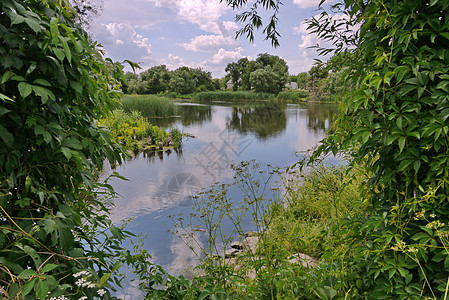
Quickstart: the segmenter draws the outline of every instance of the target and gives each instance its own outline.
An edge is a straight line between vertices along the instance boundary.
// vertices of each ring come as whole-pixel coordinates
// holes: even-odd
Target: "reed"
[[[138,111],[143,117],[163,117],[174,116],[179,113],[179,107],[167,98],[153,95],[126,95],[122,100],[123,111],[130,113],[134,111]]]
[[[206,92],[201,92],[195,95],[195,99],[202,101],[211,101],[215,100],[232,101],[240,101],[263,100],[270,100],[274,98],[274,94],[264,93],[258,93],[250,91],[210,91]]]

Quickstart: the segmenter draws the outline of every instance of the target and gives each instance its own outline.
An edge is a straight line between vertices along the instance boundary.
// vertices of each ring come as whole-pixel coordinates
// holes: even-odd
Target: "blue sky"
[[[235,39],[235,33],[242,25],[234,21],[236,12],[217,0],[104,0],[104,10],[100,17],[95,20],[90,29],[94,39],[100,42],[106,51],[108,57],[116,61],[122,61],[128,59],[139,63],[144,70],[156,65],[166,64],[168,68],[173,70],[181,66],[200,67],[207,71],[212,72],[213,77],[221,77],[225,75],[225,67],[230,62],[234,62],[243,57],[255,59],[259,53],[267,53],[280,56],[286,60],[289,66],[289,72],[295,75],[303,71],[308,71],[317,56],[315,50],[307,47],[317,44],[317,40],[314,36],[307,33],[304,20],[318,14],[317,7],[320,0],[284,0],[279,15],[280,20],[279,29],[282,36],[280,40],[280,47],[274,49],[269,41],[265,41],[260,32],[256,37],[254,45],[244,38]]]

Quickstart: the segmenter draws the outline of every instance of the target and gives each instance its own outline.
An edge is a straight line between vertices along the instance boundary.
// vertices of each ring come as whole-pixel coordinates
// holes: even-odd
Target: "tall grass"
[[[301,91],[297,90],[299,91],[287,91],[281,92],[277,95],[276,100],[285,101],[289,101],[300,102],[298,101],[304,100],[308,97],[308,93],[305,91]]]
[[[174,116],[179,113],[179,107],[172,102],[167,98],[157,96],[153,95],[127,95],[122,99],[123,111],[130,113],[134,111],[138,111],[143,117],[163,117]]]
[[[269,100],[274,98],[274,94],[264,93],[258,93],[250,91],[209,91],[207,92],[201,92],[195,95],[195,99],[202,101],[222,100],[225,101],[240,101],[261,100]]]

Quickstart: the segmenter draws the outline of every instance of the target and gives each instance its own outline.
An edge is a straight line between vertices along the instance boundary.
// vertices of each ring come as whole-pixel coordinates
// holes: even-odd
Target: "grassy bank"
[[[146,147],[156,147],[160,137],[163,143],[168,145],[167,137],[170,137],[172,147],[176,149],[181,145],[181,133],[176,129],[172,129],[169,133],[163,128],[150,124],[139,112],[135,111],[131,113],[126,113],[124,110],[116,109],[106,118],[100,119],[99,124],[107,128],[111,131],[112,138],[126,149],[137,152]],[[150,142],[148,142],[148,137],[150,137]],[[136,138],[134,140],[134,133]]]
[[[293,102],[297,102],[306,101],[308,97],[308,93],[306,91],[302,91],[296,90],[298,91],[287,91],[281,92],[276,96],[276,100],[281,101]]]
[[[176,294],[182,299],[196,299],[203,295],[222,295],[227,299],[333,299],[342,282],[345,282],[351,271],[340,264],[342,256],[349,257],[353,256],[350,232],[346,231],[344,224],[349,219],[367,215],[367,209],[361,199],[360,184],[366,177],[363,171],[354,169],[348,172],[344,166],[336,167],[319,166],[299,175],[280,173],[285,179],[277,197],[267,197],[268,183],[279,170],[270,168],[260,176],[260,168],[252,164],[243,163],[235,168],[236,173],[235,182],[229,185],[218,185],[203,193],[194,202],[194,208],[198,211],[189,217],[184,216],[179,219],[175,231],[193,249],[197,249],[200,262],[200,275],[189,281],[182,277],[170,278],[163,296]],[[233,239],[232,235],[225,235],[221,229],[221,224],[230,223],[234,225],[233,235],[244,236],[242,221],[244,215],[250,215],[256,227],[258,241],[256,251],[242,251],[234,257],[225,258],[225,250],[229,248]],[[318,260],[319,268],[304,268],[302,262],[294,259],[299,253],[307,254]],[[231,186],[241,189],[245,194],[240,202],[235,203],[229,198],[228,191]],[[209,238],[198,252],[198,241],[191,232],[203,229]],[[357,288],[348,286],[348,296],[357,295]],[[187,226],[193,223],[202,224],[201,228]],[[193,218],[200,222],[190,222]]]
[[[174,116],[179,114],[179,107],[172,102],[167,98],[154,95],[126,95],[121,101],[123,108],[124,112],[130,113],[134,111],[138,111],[143,117],[163,117]]]
[[[202,101],[212,101],[216,100],[227,101],[240,101],[263,100],[269,100],[274,98],[273,94],[265,93],[257,93],[250,91],[210,91],[206,92],[201,92],[195,95],[194,99]]]

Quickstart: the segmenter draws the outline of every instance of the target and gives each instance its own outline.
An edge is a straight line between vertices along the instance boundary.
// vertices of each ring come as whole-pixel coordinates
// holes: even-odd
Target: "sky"
[[[290,74],[294,75],[309,70],[317,57],[316,50],[308,47],[318,44],[316,37],[307,32],[304,20],[318,14],[317,8],[320,0],[284,0],[279,15],[280,48],[273,48],[270,41],[265,40],[260,30],[256,36],[254,43],[250,43],[245,37],[235,38],[235,32],[243,26],[235,21],[236,12],[218,0],[105,0],[102,14],[93,21],[89,30],[93,38],[103,45],[107,57],[120,62],[126,59],[139,63],[143,71],[153,66],[165,64],[171,71],[184,65],[193,68],[201,67],[204,71],[210,71],[215,79],[226,75],[225,68],[227,64],[245,57],[251,60],[256,59],[258,54],[265,53],[282,57],[288,64]]]

